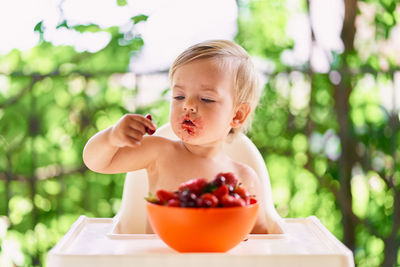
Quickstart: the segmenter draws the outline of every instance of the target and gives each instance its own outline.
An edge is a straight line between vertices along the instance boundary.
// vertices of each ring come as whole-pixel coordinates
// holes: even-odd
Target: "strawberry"
[[[165,190],[161,189],[156,191],[156,195],[161,203],[163,204],[167,202],[172,199],[178,199],[178,196],[176,195],[172,192]]]
[[[241,199],[240,195],[236,193],[232,192],[234,193],[229,194],[232,196],[237,199]]]
[[[168,199],[167,206],[177,207],[180,207],[180,201],[177,199],[174,198],[169,200]]]
[[[150,135],[151,135],[155,133],[155,130],[153,130],[147,127],[145,127],[145,131]],[[147,114],[145,117],[151,121],[152,121],[152,117],[151,114]]]
[[[226,180],[224,176],[220,175],[217,175],[215,179],[212,182],[212,184],[218,187],[224,184],[225,184]]]
[[[250,206],[252,204],[258,203],[256,202],[258,201],[254,198],[250,198],[249,201]]]
[[[207,180],[203,178],[199,178],[195,179],[192,179],[185,182],[180,185],[178,189],[181,191],[185,189],[188,189],[197,195],[200,195],[202,192],[204,186],[206,186],[207,182]]]
[[[218,202],[218,198],[214,195],[210,193],[205,193],[207,194],[203,194],[198,200],[197,203],[199,207],[210,207],[212,208],[217,206],[219,201]]]
[[[244,188],[240,186],[236,188],[234,192],[239,195],[242,199],[246,201],[247,204],[250,197],[250,193]]]
[[[183,188],[178,194],[179,196],[179,200],[181,204],[181,207],[196,207],[198,198],[196,194],[191,191],[191,190],[187,188]]]
[[[173,207],[183,207],[196,208],[201,207],[205,208],[224,207],[239,207],[258,203],[254,195],[250,195],[249,191],[248,191],[238,183],[238,180],[233,173],[224,173],[220,172],[213,181],[209,182],[204,178],[191,179],[181,184],[177,191],[170,191],[162,189],[157,190],[155,195],[150,194],[145,199],[150,202],[155,204]]]
[[[221,203],[223,207],[228,207],[245,206],[246,204],[246,203],[243,199],[239,198],[235,198],[234,196],[228,195],[224,195],[221,199]]]
[[[228,186],[227,184],[229,192],[232,196],[234,193],[235,187],[233,187],[233,186],[228,184]]]
[[[224,184],[230,185],[234,188],[236,188],[237,184],[238,184],[238,180],[233,173],[229,172],[225,173],[221,173],[217,174],[217,175],[214,181],[218,183],[218,180],[222,180],[223,181],[222,177],[225,178]]]
[[[214,195],[220,200],[223,196],[228,194],[229,192],[228,186],[226,185],[222,185],[212,192],[213,196]]]

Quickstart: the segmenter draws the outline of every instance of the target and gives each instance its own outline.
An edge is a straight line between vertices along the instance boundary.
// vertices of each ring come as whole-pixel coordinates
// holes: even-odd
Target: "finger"
[[[131,120],[128,125],[130,131],[131,130],[136,131],[140,133],[142,135],[144,135],[146,132],[146,126],[144,125],[140,122],[135,120]]]
[[[127,135],[125,138],[125,146],[135,148],[133,147],[137,147],[141,145],[141,142],[138,140],[132,137]]]
[[[154,133],[156,130],[156,126],[150,122],[151,124],[151,126],[149,126],[149,119],[144,119],[148,121],[145,121],[145,123],[141,123],[144,121],[142,120],[139,121],[137,120],[133,122],[133,121],[131,122],[136,124],[136,128],[140,127],[140,129],[142,130],[143,129],[144,131],[143,136],[146,132],[147,133],[150,135],[154,134]],[[145,127],[143,128],[141,128],[141,127]]]
[[[139,126],[133,125],[128,125],[127,133],[131,133],[129,135],[134,137],[138,136],[136,137],[142,136],[146,134],[146,127],[145,129],[143,125],[137,125]]]
[[[143,133],[139,131],[134,129],[130,129],[130,130],[126,132],[126,136],[127,136],[131,138],[135,139],[135,140],[140,142],[142,139],[144,134]]]
[[[140,122],[146,127],[147,127],[153,130],[156,130],[157,127],[156,126],[150,119],[148,119],[145,117],[141,115],[137,115],[133,117],[132,118],[132,119]]]
[[[143,121],[140,117],[139,115],[135,115],[135,117],[131,117],[129,121],[127,123],[128,126],[133,129],[138,130],[144,135],[146,132],[146,124],[141,121]]]

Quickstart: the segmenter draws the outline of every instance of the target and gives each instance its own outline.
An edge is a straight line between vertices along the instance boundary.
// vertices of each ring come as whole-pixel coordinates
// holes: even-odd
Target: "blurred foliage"
[[[141,37],[129,37],[117,27],[102,29],[95,24],[70,27],[65,21],[58,26],[82,32],[105,32],[110,34],[110,40],[106,47],[95,53],[85,52],[78,52],[71,46],[55,46],[43,40],[28,52],[14,50],[0,58],[0,172],[1,176],[0,189],[1,200],[0,205],[0,266],[8,266],[12,262],[19,266],[45,266],[47,251],[56,244],[80,215],[86,215],[92,217],[113,217],[119,209],[125,175],[100,175],[87,170],[82,163],[82,150],[89,137],[98,131],[110,126],[125,113],[134,111],[145,114],[151,107],[130,110],[126,107],[134,100],[137,91],[133,83],[129,88],[121,85],[121,80],[127,71],[131,55],[139,51],[143,44]],[[164,122],[156,116],[167,118],[168,104],[163,102],[151,111],[155,119]],[[146,20],[147,16],[142,15],[131,18],[132,25]],[[35,30],[42,33],[42,21],[36,25]]]
[[[127,73],[130,57],[141,49],[143,42],[140,36],[129,34],[116,26],[104,29],[95,24],[70,26],[65,20],[58,27],[85,33],[105,32],[111,37],[109,43],[98,52],[78,52],[71,46],[56,46],[43,40],[43,23],[39,21],[34,30],[42,36],[40,43],[28,52],[14,50],[0,57],[0,197],[0,266],[6,266],[10,263],[20,266],[45,266],[47,251],[56,244],[80,215],[95,217],[113,217],[119,209],[125,175],[100,175],[87,170],[83,165],[81,154],[86,141],[95,133],[115,123],[124,113],[132,112],[144,114],[150,111],[160,126],[168,120],[169,106],[164,94],[152,105],[144,107],[135,105],[135,97],[138,91],[134,84],[128,85],[122,81],[133,74]],[[396,223],[394,201],[399,196],[400,186],[399,148],[400,138],[398,110],[390,110],[382,104],[380,94],[383,87],[393,88],[394,72],[389,70],[398,67],[393,56],[366,49],[368,42],[355,43],[355,52],[344,54],[332,53],[331,73],[312,73],[308,68],[308,61],[300,68],[285,65],[281,58],[282,54],[293,47],[293,41],[286,33],[286,26],[294,9],[285,1],[251,1],[239,1],[239,12],[237,41],[253,55],[266,61],[272,72],[265,73],[267,81],[249,135],[264,156],[270,174],[274,199],[278,212],[284,217],[306,217],[315,214],[335,236],[344,241],[343,213],[339,203],[341,157],[343,148],[341,143],[339,117],[336,109],[335,88],[331,78],[345,66],[352,69],[354,74],[349,77],[352,88],[349,98],[349,131],[356,151],[356,162],[352,168],[351,191],[352,200],[351,209],[355,216],[355,259],[358,266],[378,266],[382,264],[390,235]],[[375,37],[370,42],[385,42],[399,19],[399,5],[390,0],[369,0],[358,3],[372,6],[377,10],[374,17]],[[132,30],[136,23],[146,23],[146,14],[131,18]],[[308,13],[305,0],[294,11]],[[387,62],[389,71],[381,72],[383,62]],[[399,233],[395,233],[396,250],[399,248]],[[116,5],[126,5],[126,0],[117,0]]]
[[[344,240],[343,214],[340,205],[340,197],[341,184],[339,179],[341,166],[339,160],[343,153],[340,136],[340,126],[339,121],[343,115],[338,113],[335,92],[337,85],[332,82],[332,75],[341,75],[343,67],[355,70],[353,75],[342,76],[351,87],[345,89],[350,91],[349,102],[349,134],[355,149],[354,163],[352,167],[350,209],[354,216],[355,238],[355,261],[358,266],[394,266],[384,261],[385,249],[397,255],[393,265],[400,265],[399,247],[400,233],[396,224],[400,224],[400,218],[395,209],[395,198],[400,198],[400,165],[398,160],[400,152],[399,102],[395,111],[388,105],[383,105],[382,94],[389,98],[394,98],[398,93],[393,85],[399,61],[392,55],[370,50],[368,55],[362,44],[355,41],[355,51],[345,54],[333,54],[330,73],[314,73],[310,70],[300,72],[294,68],[290,70],[282,62],[280,57],[285,50],[290,48],[290,40],[285,36],[284,27],[290,15],[283,1],[278,4],[272,1],[243,1],[244,15],[239,21],[239,32],[236,40],[244,45],[252,55],[262,56],[275,64],[272,73],[265,73],[267,82],[249,135],[264,156],[271,179],[274,201],[281,216],[288,217],[306,217],[315,214],[329,230],[342,241]],[[364,1],[376,10],[374,27],[376,31],[373,40],[367,40],[381,45],[387,41],[398,17],[400,6],[394,1]],[[384,73],[382,62],[390,62]],[[273,19],[279,20],[271,26]]]

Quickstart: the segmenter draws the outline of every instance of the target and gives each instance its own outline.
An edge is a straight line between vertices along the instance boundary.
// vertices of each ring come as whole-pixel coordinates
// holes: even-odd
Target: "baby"
[[[88,168],[98,173],[118,173],[146,169],[149,183],[149,191],[154,194],[157,189],[176,190],[181,183],[192,178],[205,178],[212,181],[219,172],[232,172],[249,192],[257,198],[260,205],[258,217],[252,233],[282,233],[282,222],[278,216],[266,216],[264,206],[262,186],[256,172],[248,166],[230,159],[223,151],[223,143],[232,138],[240,131],[250,124],[250,116],[257,104],[259,96],[258,80],[256,72],[247,52],[234,42],[223,40],[210,40],[191,46],[177,57],[170,69],[170,84],[172,92],[172,99],[170,111],[170,124],[173,131],[180,140],[176,141],[157,136],[145,136],[146,130],[154,131],[156,127],[149,118],[136,114],[126,114],[113,126],[98,133],[89,140],[83,151],[83,159]]]

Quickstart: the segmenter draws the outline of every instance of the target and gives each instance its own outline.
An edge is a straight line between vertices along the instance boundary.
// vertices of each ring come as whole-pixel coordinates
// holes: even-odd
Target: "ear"
[[[249,103],[240,103],[236,108],[236,110],[233,118],[230,124],[231,127],[233,128],[237,128],[243,125],[250,113],[251,109]]]

